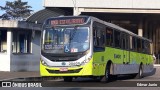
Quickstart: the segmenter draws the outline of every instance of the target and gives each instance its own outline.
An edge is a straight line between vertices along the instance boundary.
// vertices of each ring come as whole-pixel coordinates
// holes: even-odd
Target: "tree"
[[[6,1],[6,5],[3,7],[4,6],[0,6],[0,9],[5,11],[5,13],[0,16],[0,19],[5,20],[23,20],[32,14],[31,13],[32,11],[34,11],[29,9],[33,7],[30,6],[26,4],[28,4],[28,2],[23,2],[20,0],[16,0],[12,2]]]

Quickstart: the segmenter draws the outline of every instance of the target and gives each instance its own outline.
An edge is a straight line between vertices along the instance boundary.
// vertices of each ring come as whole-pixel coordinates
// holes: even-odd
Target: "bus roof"
[[[47,19],[47,20],[51,19],[49,20],[54,19],[58,18],[56,19],[61,18],[75,17],[84,17],[89,19],[90,17],[91,20],[99,22],[106,25],[111,28],[122,31],[123,32],[127,33],[133,36],[140,38],[144,40],[146,40],[150,42],[152,42],[152,41],[146,38],[139,36],[136,34],[132,32],[117,25],[104,21],[92,16],[82,15],[78,16],[66,16],[52,17]],[[87,21],[88,21],[88,20],[87,19]]]
[[[111,28],[122,31],[123,32],[127,33],[133,36],[146,40],[150,42],[152,42],[152,41],[146,38],[139,36],[136,34],[130,31],[119,26],[108,22],[104,21],[92,16],[90,16],[91,19],[95,21],[97,21],[106,25]]]

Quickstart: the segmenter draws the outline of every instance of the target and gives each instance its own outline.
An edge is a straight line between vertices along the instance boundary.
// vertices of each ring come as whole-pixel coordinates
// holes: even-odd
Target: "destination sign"
[[[86,18],[82,17],[77,17],[75,18],[62,18],[54,19],[50,20],[50,23],[52,26],[57,25],[64,25],[77,24],[84,24],[86,22]]]

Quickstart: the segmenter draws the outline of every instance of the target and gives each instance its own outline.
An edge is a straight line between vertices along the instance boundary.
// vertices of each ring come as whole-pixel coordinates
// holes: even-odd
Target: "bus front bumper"
[[[40,75],[43,76],[89,76],[93,75],[92,70],[93,70],[92,67],[92,63],[90,62],[85,65],[77,67],[52,67],[44,66],[40,61]]]

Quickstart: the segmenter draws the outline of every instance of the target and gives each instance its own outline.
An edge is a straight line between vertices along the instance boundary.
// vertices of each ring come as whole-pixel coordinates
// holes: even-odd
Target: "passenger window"
[[[151,47],[151,43],[149,41],[145,41],[145,45],[144,43],[145,48],[145,52],[148,54],[152,54],[151,50],[152,52]]]
[[[121,40],[122,44],[121,42],[121,47],[122,49],[126,49],[126,36],[123,32],[121,35]]]
[[[147,53],[146,45],[146,41],[142,40],[142,51],[143,53]]]
[[[126,49],[129,50],[129,44],[130,46],[129,39],[129,35],[127,33],[126,38]]]
[[[115,46],[116,48],[120,48],[121,47],[120,38],[120,32],[115,30],[114,33],[114,38]]]
[[[130,41],[130,50],[133,50],[133,42],[132,38],[134,37],[131,36],[129,37]]]
[[[106,45],[109,46],[113,46],[113,30],[109,28],[106,28]]]
[[[148,45],[149,49],[148,47],[149,54],[153,54],[153,47],[152,43],[148,42],[149,46]]]
[[[142,52],[142,46],[141,48],[142,44],[141,39],[137,39],[137,46],[138,52]]]
[[[129,40],[133,40],[131,42],[132,46],[131,44],[131,50],[136,51],[137,51],[137,39],[135,37],[131,36],[130,38],[132,39]]]
[[[129,37],[126,33],[122,33],[121,36],[121,48],[124,49],[128,50],[129,48]]]

